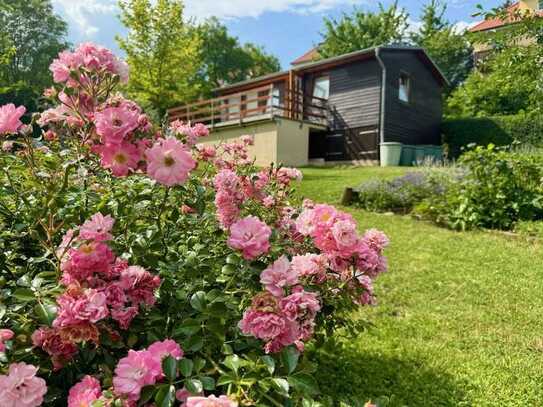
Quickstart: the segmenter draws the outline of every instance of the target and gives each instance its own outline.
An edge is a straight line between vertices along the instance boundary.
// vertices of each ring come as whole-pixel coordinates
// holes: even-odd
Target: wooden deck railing
[[[221,125],[240,123],[266,117],[279,116],[299,120],[305,120],[327,126],[330,116],[327,100],[296,92],[287,92],[280,95],[274,93],[273,85],[251,89],[247,91],[185,105],[168,111],[169,121],[179,120],[192,123],[201,123],[213,127]]]

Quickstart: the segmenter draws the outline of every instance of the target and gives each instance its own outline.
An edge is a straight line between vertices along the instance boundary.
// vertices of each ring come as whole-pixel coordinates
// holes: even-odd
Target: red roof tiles
[[[508,7],[507,11],[510,15],[506,20],[498,18],[489,19],[482,21],[469,29],[470,32],[479,32],[499,28],[515,22],[516,18],[512,15],[519,10],[520,6],[519,2],[517,2]],[[538,16],[543,16],[543,10],[537,10],[536,12]]]
[[[293,65],[298,65],[310,62],[313,62],[319,59],[320,57],[317,47],[314,47],[291,63]]]

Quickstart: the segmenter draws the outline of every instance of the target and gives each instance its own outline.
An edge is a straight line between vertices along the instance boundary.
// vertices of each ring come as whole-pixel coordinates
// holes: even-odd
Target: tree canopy
[[[0,102],[15,102],[19,104],[24,104],[31,110],[35,109],[36,99],[44,88],[52,85],[52,78],[48,68],[51,62],[60,51],[68,47],[65,37],[67,32],[67,24],[62,18],[55,14],[50,0],[3,0],[0,4]]]
[[[497,8],[482,14],[488,18],[514,18],[517,22],[495,32],[481,33],[473,36],[473,41],[482,44],[486,44],[488,48],[488,54],[466,80],[451,96],[447,103],[446,111],[449,115],[458,116],[485,116],[511,114],[522,112],[527,112],[531,113],[541,111],[542,89],[540,84],[543,78],[541,71],[541,61],[543,57],[543,20],[530,11],[519,11],[511,15],[511,11],[504,8]]]
[[[423,7],[421,17],[422,27],[411,34],[411,40],[414,44],[426,49],[431,58],[435,61],[450,82],[450,89],[454,89],[466,79],[473,66],[472,61],[473,49],[464,32],[460,31],[444,17],[447,8],[446,3],[441,0],[430,0],[430,2]]]
[[[127,93],[148,108],[153,109],[160,115],[164,115],[167,109],[177,104],[192,100],[200,91],[197,78],[200,66],[198,62],[201,40],[190,22],[185,19],[183,2],[179,0],[123,0],[119,3],[121,10],[120,20],[129,29],[126,38],[117,37],[118,44],[126,53],[127,62],[130,68],[130,79],[127,88]]]
[[[200,76],[203,86],[208,92],[213,88],[278,71],[281,67],[279,61],[276,57],[266,53],[263,48],[252,43],[240,44],[239,40],[228,33],[227,27],[215,18],[210,18],[198,27],[202,42],[201,47],[201,60],[202,64]]]
[[[405,9],[399,7],[396,0],[391,6],[387,8],[381,3],[379,3],[379,11],[375,13],[371,12],[366,12],[355,8],[352,14],[344,13],[339,20],[326,17],[324,20],[324,31],[322,34],[323,40],[319,48],[319,53],[323,58],[331,57],[375,46],[396,42],[400,42],[404,40],[408,26],[408,15]]]

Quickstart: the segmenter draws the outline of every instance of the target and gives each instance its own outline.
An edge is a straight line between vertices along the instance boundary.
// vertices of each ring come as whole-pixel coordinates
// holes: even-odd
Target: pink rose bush
[[[255,138],[247,135],[230,143],[209,144],[209,129],[201,124],[176,121],[161,127],[154,125],[140,106],[116,93],[116,86],[129,78],[126,64],[102,47],[87,43],[60,54],[50,67],[56,85],[43,93],[52,107],[33,116],[31,125],[21,125],[24,107],[0,106],[0,133],[8,144],[0,154],[3,189],[1,218],[6,269],[14,272],[1,275],[0,288],[4,310],[0,332],[0,406],[66,405],[70,407],[202,406],[311,405],[321,398],[312,377],[314,369],[306,348],[324,343],[335,329],[349,326],[349,314],[377,302],[374,290],[375,279],[388,268],[384,251],[389,243],[383,232],[373,229],[361,233],[352,216],[331,206],[305,200],[300,206],[294,191],[303,174],[298,169],[279,166],[256,168],[249,152]]]

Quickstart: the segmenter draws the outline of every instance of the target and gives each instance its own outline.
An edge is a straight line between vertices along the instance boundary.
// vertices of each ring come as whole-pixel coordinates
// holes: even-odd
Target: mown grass
[[[361,317],[374,323],[373,328],[343,342],[343,346],[321,352],[318,379],[322,391],[336,399],[351,397],[362,405],[365,400],[382,396],[391,397],[391,406],[543,406],[543,262],[541,246],[518,238],[483,231],[463,233],[454,232],[403,216],[389,216],[343,207],[352,213],[362,229],[376,227],[387,233],[392,243],[387,252],[391,271],[379,278],[375,285],[380,305],[362,310]],[[334,169],[305,169],[299,195],[321,202],[337,203],[345,186],[354,186],[363,180],[378,177],[391,177],[402,173],[404,169],[358,168],[338,168]]]

